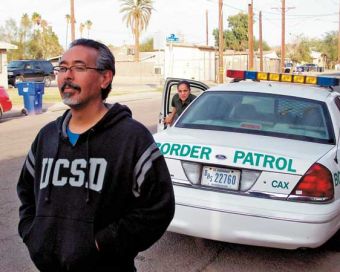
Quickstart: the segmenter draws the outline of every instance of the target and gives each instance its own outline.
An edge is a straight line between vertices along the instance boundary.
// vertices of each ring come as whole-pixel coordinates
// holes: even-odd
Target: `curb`
[[[117,102],[122,103],[136,100],[149,99],[162,95],[162,93],[155,90],[155,89],[151,88],[149,90],[135,91],[130,91],[126,90],[127,93],[121,94],[117,94],[111,93],[114,95],[109,96],[106,101],[111,104]],[[56,103],[47,105],[43,103],[42,113],[50,112],[63,111],[68,110],[66,109],[70,108],[61,102]],[[14,106],[10,111],[3,113],[2,119],[6,119],[15,118],[27,116],[23,112],[23,108],[18,106]]]
[[[2,116],[3,119],[13,118],[23,116],[25,116],[24,112],[23,114],[23,109],[18,107],[14,107],[16,108],[13,108],[9,111],[8,112],[4,112]]]
[[[159,96],[159,97],[163,94],[160,92],[152,91],[150,92],[139,92],[127,94],[109,96],[106,100],[107,103],[112,104],[116,102],[121,103],[122,103],[139,100],[148,99],[154,98]],[[64,102],[58,102],[49,107],[48,107],[47,111],[49,111],[53,112],[67,110],[69,107],[64,104],[62,103]]]

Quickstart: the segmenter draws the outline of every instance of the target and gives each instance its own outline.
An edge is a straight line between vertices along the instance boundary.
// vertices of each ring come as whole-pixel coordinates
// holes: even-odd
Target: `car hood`
[[[271,171],[302,175],[306,172],[311,165],[317,161],[333,148],[333,145],[321,144],[281,138],[240,133],[217,131],[187,129],[172,127],[154,135],[155,140],[161,151],[166,158],[170,158],[191,161],[197,161],[214,164],[251,169]]]

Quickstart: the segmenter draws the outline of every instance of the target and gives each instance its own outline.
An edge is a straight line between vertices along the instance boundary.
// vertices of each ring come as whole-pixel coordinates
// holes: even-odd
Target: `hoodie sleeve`
[[[135,184],[133,191],[136,201],[133,209],[120,220],[110,225],[97,233],[95,238],[100,251],[114,251],[115,256],[133,256],[149,247],[159,239],[166,230],[174,215],[175,206],[174,195],[171,179],[165,160],[155,143],[152,143],[144,152],[140,157],[135,167],[134,172]]]
[[[35,216],[35,202],[34,189],[35,167],[35,159],[34,150],[33,152],[36,140],[32,145],[32,146],[24,162],[19,179],[17,186],[17,193],[19,198],[21,202],[19,209],[19,224],[18,228],[20,236],[24,239],[30,228]]]

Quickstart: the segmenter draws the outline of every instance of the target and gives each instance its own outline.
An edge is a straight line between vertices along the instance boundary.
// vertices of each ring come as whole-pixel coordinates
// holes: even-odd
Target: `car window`
[[[21,61],[12,61],[8,64],[8,68],[15,69],[23,69],[25,65],[25,63]]]
[[[41,61],[40,64],[41,68],[47,73],[51,72],[53,71],[53,67],[51,63],[48,61]]]
[[[335,103],[339,111],[340,111],[340,97],[339,96],[335,98]]]
[[[177,123],[175,127],[230,131],[266,135],[310,141],[326,143],[334,143],[334,134],[330,116],[325,103],[308,99],[278,95],[241,92],[220,92],[211,91],[203,93],[182,116]]]
[[[170,100],[169,100],[170,102],[168,106],[169,108],[168,107],[168,112],[171,112],[172,110],[171,102],[174,95],[177,94],[177,84],[173,85],[172,84],[170,91]],[[200,95],[203,91],[201,89],[191,86],[191,94],[192,94],[196,96]]]
[[[34,68],[37,69],[42,69],[42,66],[40,62],[32,62]]]

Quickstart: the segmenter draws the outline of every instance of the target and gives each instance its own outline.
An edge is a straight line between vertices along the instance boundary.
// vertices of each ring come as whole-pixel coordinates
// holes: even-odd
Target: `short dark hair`
[[[108,47],[102,43],[99,42],[91,39],[86,39],[83,38],[75,40],[70,44],[69,48],[71,48],[77,46],[82,46],[92,48],[98,51],[99,55],[99,56],[96,61],[96,66],[98,69],[107,70],[111,70],[113,74],[114,77],[115,73],[115,59],[112,53]],[[102,99],[105,100],[110,92],[112,88],[112,81],[106,88],[101,90],[102,92]]]
[[[181,85],[183,84],[187,86],[186,87],[190,90],[191,90],[190,84],[187,80],[183,80],[179,82],[177,86],[177,88]]]

